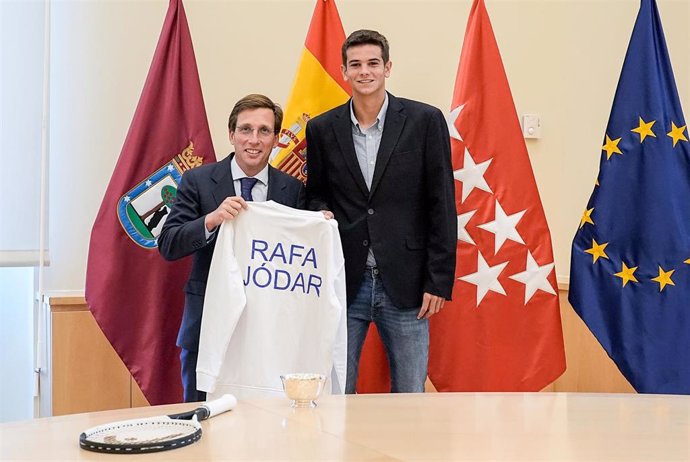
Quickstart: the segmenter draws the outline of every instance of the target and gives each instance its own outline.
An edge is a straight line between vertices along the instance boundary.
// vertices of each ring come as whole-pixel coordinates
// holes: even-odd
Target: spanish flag
[[[307,180],[306,161],[307,150],[305,132],[308,120],[346,102],[351,94],[351,90],[342,78],[341,67],[342,62],[341,47],[345,40],[345,34],[335,2],[331,0],[317,0],[292,90],[286,108],[279,140],[271,155],[271,162],[273,166],[303,181]],[[385,392],[390,390],[390,379],[388,373],[388,362],[375,326],[372,324],[363,348],[360,364],[357,388],[358,393]]]
[[[340,49],[346,37],[335,2],[331,0],[317,0],[292,90],[285,109],[283,124],[278,143],[271,155],[271,164],[303,181],[306,177],[306,145],[305,128],[308,120],[347,101],[351,92],[342,77]]]

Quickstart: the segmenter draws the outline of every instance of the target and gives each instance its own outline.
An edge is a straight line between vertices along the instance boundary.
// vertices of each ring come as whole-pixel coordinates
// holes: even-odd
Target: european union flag
[[[637,392],[690,394],[690,151],[685,123],[655,0],[642,0],[614,100],[602,150],[599,178],[582,218],[572,248],[569,301]]]

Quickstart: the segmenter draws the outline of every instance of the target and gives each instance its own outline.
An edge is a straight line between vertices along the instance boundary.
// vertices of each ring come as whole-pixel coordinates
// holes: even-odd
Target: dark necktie
[[[241,197],[247,201],[253,201],[251,191],[254,186],[258,180],[257,178],[245,177],[240,179],[241,185]]]

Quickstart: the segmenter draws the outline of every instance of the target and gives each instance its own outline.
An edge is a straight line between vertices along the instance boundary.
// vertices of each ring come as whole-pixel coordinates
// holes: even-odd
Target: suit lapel
[[[336,114],[336,122],[334,125],[335,136],[346,164],[357,185],[365,196],[369,195],[368,189],[356,156],[352,134],[352,123],[350,117],[350,100],[339,108]]]
[[[398,141],[406,120],[406,116],[404,112],[404,108],[398,99],[389,93],[389,105],[386,115],[384,128],[381,141],[377,155],[375,168],[369,197],[373,196],[389,161],[393,150]]]
[[[286,185],[282,180],[276,169],[269,164],[268,177],[268,183],[267,200],[272,200],[280,202],[280,198],[284,197],[284,192]]]
[[[211,176],[212,181],[215,183],[212,194],[218,207],[225,198],[237,195],[234,186],[234,182],[230,165],[230,162],[235,153],[218,162]],[[269,165],[267,200],[277,200],[284,196],[284,191],[287,186],[275,168]]]
[[[230,166],[230,162],[235,153],[233,153],[217,163],[214,171],[211,177],[215,184],[212,194],[218,207],[226,198],[236,195]]]

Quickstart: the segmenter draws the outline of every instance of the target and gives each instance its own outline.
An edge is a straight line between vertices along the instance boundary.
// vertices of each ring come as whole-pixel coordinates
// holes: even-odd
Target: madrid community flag
[[[139,385],[151,405],[182,401],[179,355],[175,342],[183,311],[183,287],[189,272],[191,261],[167,262],[159,256],[156,239],[175,199],[178,184],[184,171],[215,160],[189,28],[181,0],[171,0],[153,60],[133,119],[92,230],[86,278],[86,300],[97,322]]]
[[[447,302],[441,312],[430,319],[430,344],[429,377],[438,391],[538,391],[556,379],[565,369],[564,346],[550,234],[505,72],[486,8],[483,0],[474,0],[468,21],[448,121],[451,141],[456,191],[458,234],[456,277],[452,302]]]
[[[597,184],[586,207],[573,242],[569,298],[572,305],[633,387],[641,393],[690,394],[690,149],[687,126],[682,111],[656,3],[652,0],[642,0],[624,63],[604,137]]]
[[[303,181],[306,179],[306,158],[307,152],[305,131],[308,120],[345,102],[350,97],[350,90],[343,79],[340,68],[342,60],[340,50],[346,38],[336,5],[334,0],[317,0],[292,90],[285,109],[283,123],[278,143],[270,155],[271,164]]]

